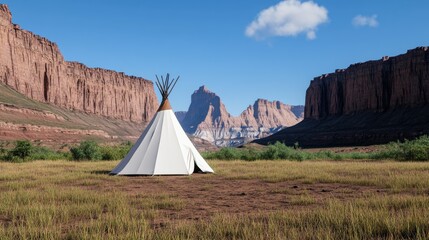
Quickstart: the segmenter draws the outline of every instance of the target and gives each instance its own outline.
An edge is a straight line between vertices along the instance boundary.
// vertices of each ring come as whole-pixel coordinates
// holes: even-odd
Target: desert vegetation
[[[93,141],[84,141],[63,151],[55,151],[27,141],[21,141],[0,145],[0,193],[0,239],[220,239],[429,239],[429,192],[428,137],[424,136],[413,141],[391,143],[372,153],[336,153],[329,151],[310,152],[297,148],[287,147],[279,143],[263,148],[223,149],[217,152],[203,153],[209,162],[216,174],[196,174],[189,176],[123,177],[109,175],[110,171],[129,150],[132,144],[128,142],[113,146],[97,144]]]
[[[81,141],[78,145],[70,147],[69,150],[56,151],[46,147],[35,145],[29,141],[25,140],[20,140],[10,144],[6,144],[4,143],[0,144],[0,160],[10,162],[25,162],[37,160],[57,160],[62,159],[74,161],[89,161],[112,160],[122,159],[132,147],[132,143],[128,141],[115,145],[101,145],[94,141],[89,140]]]
[[[83,141],[78,146],[70,148],[71,155],[71,159],[76,161],[87,160],[93,160],[91,161],[100,160],[116,160],[124,158],[125,156],[130,150],[132,146],[131,142],[127,141],[119,145],[100,145],[93,141]]]
[[[56,161],[34,161],[26,163],[0,163],[0,239],[370,239],[427,239],[429,235],[429,167],[426,162],[358,161],[279,161],[267,160],[250,162],[233,160],[229,161],[210,160],[209,164],[215,169],[216,174],[196,174],[191,176],[137,177],[108,176],[108,172],[116,165],[116,161],[93,161],[77,162],[60,160]]]
[[[289,160],[293,161],[316,160],[386,160],[409,161],[429,161],[429,136],[425,135],[413,140],[407,140],[403,142],[392,142],[386,145],[380,146],[379,151],[369,152],[355,152],[339,153],[328,150],[322,150],[315,152],[306,151],[300,148],[298,142],[294,147],[290,147],[278,142],[272,145],[260,148],[249,147],[243,148],[223,148],[217,151],[206,152],[202,153],[203,157],[207,159],[228,160],[243,160],[247,161],[264,160]],[[89,140],[82,141],[78,145],[72,146],[66,151],[57,151],[44,147],[33,144],[26,140],[20,140],[6,146],[4,143],[0,144],[0,160],[12,162],[22,162],[36,160],[52,160],[65,159],[75,161],[84,161],[117,160],[122,159],[128,153],[132,146],[132,143],[128,141],[114,145],[105,145]]]
[[[301,150],[297,142],[294,147],[290,147],[278,142],[265,148],[258,149],[252,148],[223,148],[219,151],[203,153],[206,159],[214,159],[231,160],[238,159],[250,161],[266,159],[264,160],[281,160],[283,159],[301,161],[306,160],[335,160],[358,159],[383,160],[416,161],[429,161],[429,137],[425,135],[413,140],[406,140],[403,142],[392,142],[384,146],[381,146],[379,151],[368,153],[355,152],[343,153],[338,153],[328,150],[323,150],[316,152],[310,152]]]
[[[0,143],[0,160],[10,162],[15,162],[17,163],[22,162],[26,162],[36,160],[53,160],[66,159],[68,158],[68,154],[64,152],[54,151],[46,147],[40,146],[36,146],[29,141],[25,140],[21,140],[14,142],[11,148],[8,143]]]

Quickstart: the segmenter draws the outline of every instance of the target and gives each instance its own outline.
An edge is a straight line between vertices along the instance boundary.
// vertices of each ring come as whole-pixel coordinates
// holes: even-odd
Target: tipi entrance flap
[[[191,153],[186,155],[189,155],[184,157],[187,157],[192,156],[193,161],[195,161],[195,162],[202,172],[208,173],[212,173],[214,172],[212,168],[210,167],[197,150],[188,137],[181,126],[177,118],[173,118],[172,121],[173,121],[173,125],[177,128],[176,132],[178,137],[181,141],[182,142],[181,146],[184,152],[187,152]]]

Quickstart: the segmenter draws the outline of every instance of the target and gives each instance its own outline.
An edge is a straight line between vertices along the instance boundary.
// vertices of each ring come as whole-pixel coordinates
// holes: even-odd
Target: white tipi
[[[214,173],[212,169],[203,158],[194,146],[184,131],[177,119],[173,111],[169,102],[168,97],[177,82],[179,78],[170,80],[168,73],[165,79],[161,76],[161,82],[156,75],[157,80],[156,84],[162,96],[162,102],[157,112],[140,137],[127,155],[111,172],[111,174],[124,175],[188,175],[198,171],[206,173]]]

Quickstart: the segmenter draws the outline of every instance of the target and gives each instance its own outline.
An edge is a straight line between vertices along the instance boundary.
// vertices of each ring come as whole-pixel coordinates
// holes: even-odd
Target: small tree
[[[32,142],[30,142],[26,140],[22,140],[16,142],[15,148],[10,151],[9,153],[13,158],[13,156],[18,157],[22,159],[24,159],[30,155],[33,147],[31,143]]]

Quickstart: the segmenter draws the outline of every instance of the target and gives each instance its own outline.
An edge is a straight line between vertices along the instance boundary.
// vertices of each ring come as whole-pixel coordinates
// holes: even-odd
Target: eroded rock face
[[[267,136],[282,129],[284,127],[291,126],[299,122],[302,118],[296,116],[292,111],[292,106],[284,104],[278,101],[271,102],[263,99],[259,99],[252,105],[251,105],[237,117],[231,116],[224,105],[216,94],[210,91],[204,85],[192,94],[192,100],[188,111],[185,117],[181,123],[185,131],[195,136],[209,141],[218,146],[236,146],[255,139]]]
[[[191,99],[191,104],[184,119],[183,118],[182,124],[185,131],[192,134],[199,130],[197,128],[217,129],[228,128],[239,124],[238,119],[233,118],[227,111],[225,105],[221,101],[219,97],[214,93],[210,91],[204,86],[202,86],[192,94]]]
[[[240,116],[241,124],[243,125],[255,127],[276,128],[281,126],[285,127],[294,125],[299,122],[300,117],[295,115],[292,111],[293,106],[284,104],[278,101],[270,101],[263,99],[257,99],[254,104],[249,106]],[[298,114],[301,115],[302,112]]]
[[[305,147],[320,147],[382,144],[397,140],[412,139],[423,134],[429,134],[429,54],[428,47],[419,47],[404,54],[394,57],[384,57],[380,60],[354,64],[343,70],[337,70],[333,73],[324,75],[316,78],[311,82],[306,95],[305,118],[301,123],[266,138],[255,141],[264,144],[280,141],[290,145],[296,142]]]
[[[421,47],[409,51],[405,54],[394,57],[383,57],[381,60],[355,64],[344,70],[338,70],[334,73],[324,75],[316,78],[311,82],[306,95],[306,101],[305,118],[320,119],[329,116],[342,115],[346,115],[359,112],[370,111],[378,112],[390,110],[401,107],[412,107],[425,105],[429,103],[429,52],[427,47]]]
[[[134,122],[148,122],[155,112],[158,104],[154,90],[153,83],[142,78],[127,75],[113,71],[99,68],[89,68],[82,64],[75,62],[69,62],[65,61],[56,44],[44,38],[22,29],[18,25],[12,24],[12,17],[7,5],[0,5],[0,82],[4,83],[19,92],[32,99],[53,104],[60,107]]]

